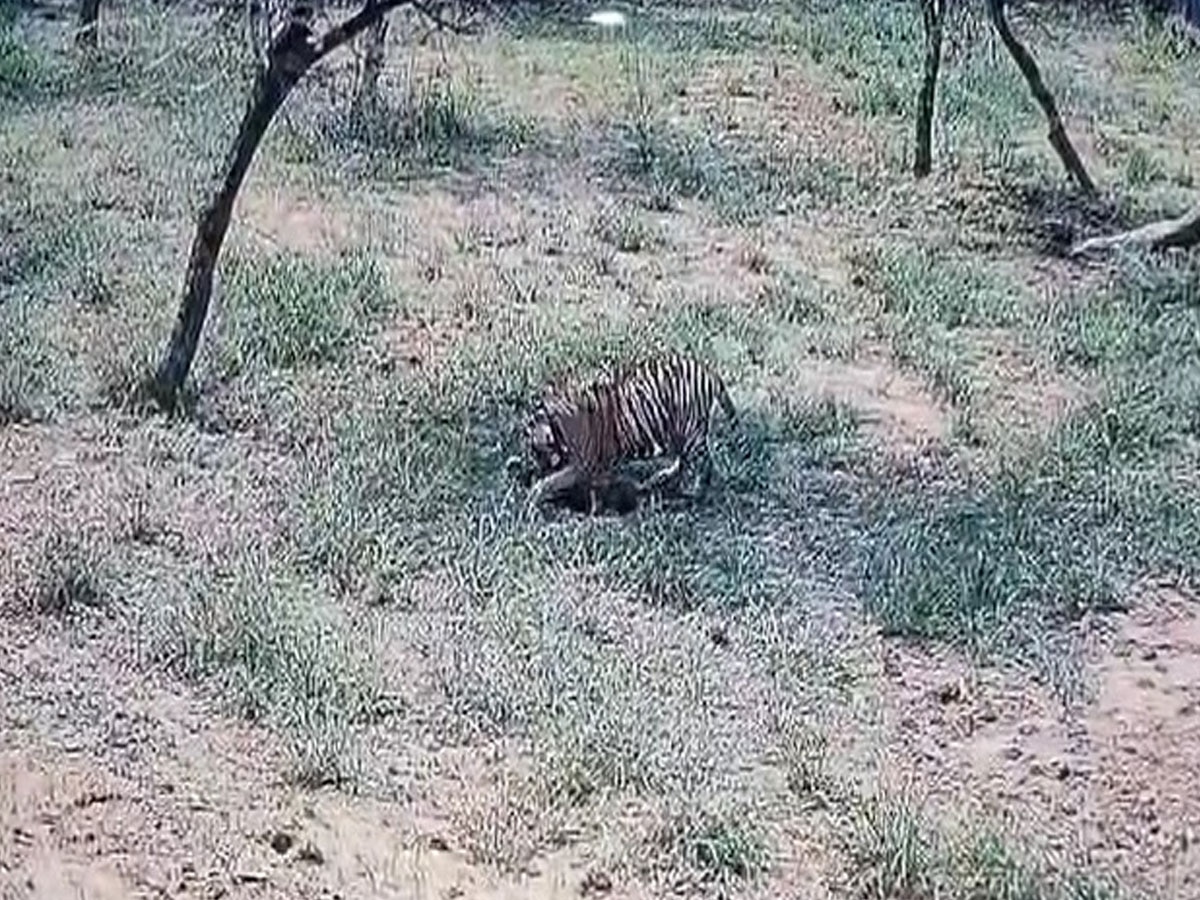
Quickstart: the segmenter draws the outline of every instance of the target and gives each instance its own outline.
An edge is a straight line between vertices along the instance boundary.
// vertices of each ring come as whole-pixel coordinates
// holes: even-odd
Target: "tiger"
[[[585,486],[590,493],[590,511],[594,514],[601,498],[612,492],[621,493],[625,485],[613,469],[620,462],[671,456],[671,462],[634,487],[639,496],[662,489],[677,490],[684,472],[699,464],[697,497],[706,492],[713,474],[707,439],[714,405],[718,405],[734,427],[738,416],[725,385],[717,373],[694,357],[670,354],[653,357],[633,366],[621,367],[574,392],[546,388],[523,428],[525,444],[539,476],[531,489],[528,504],[532,508],[548,498],[562,496]]]

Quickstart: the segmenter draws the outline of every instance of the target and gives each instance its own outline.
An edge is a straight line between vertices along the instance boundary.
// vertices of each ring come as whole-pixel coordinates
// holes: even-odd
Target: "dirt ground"
[[[958,328],[950,375],[904,354],[863,274],[863,255],[892,239],[910,251],[916,238],[987,258],[987,270],[1033,299],[1015,317],[1049,320],[1062,296],[1100,288],[1105,275],[1042,251],[1026,233],[1020,203],[965,165],[918,186],[906,178],[876,193],[777,209],[752,226],[732,224],[694,196],[661,210],[578,169],[536,158],[409,184],[338,180],[288,160],[282,137],[258,162],[237,204],[230,248],[256,260],[284,251],[325,262],[365,248],[402,299],[345,363],[299,372],[289,384],[231,379],[205,394],[195,417],[176,420],[82,400],[42,421],[0,424],[0,898],[508,898],[712,896],[925,898],[939,891],[864,886],[854,811],[877,797],[876,822],[893,822],[893,799],[909,797],[941,833],[1001,833],[1046,869],[1066,865],[1119,881],[1123,895],[1200,900],[1200,609],[1192,584],[1142,580],[1124,610],[1053,626],[1022,662],[974,658],[954,644],[888,636],[854,596],[809,584],[835,580],[823,561],[800,560],[806,522],[732,531],[755,551],[797,556],[784,585],[795,610],[658,602],[603,577],[605,533],[631,527],[618,520],[533,534],[569,551],[531,587],[504,580],[487,607],[491,558],[405,573],[404,593],[359,584],[336,595],[336,624],[378,634],[380,695],[370,722],[353,722],[358,778],[312,786],[289,776],[292,750],[272,723],[234,714],[218,679],[184,678],[142,626],[187,591],[189,572],[257,550],[267,557],[306,526],[298,511],[314,470],[338,464],[338,431],[394,384],[436,383],[467,346],[480,354],[543,314],[598,333],[696,308],[730,315],[711,342],[752,375],[734,391],[745,408],[771,411],[827,399],[853,411],[869,465],[821,473],[831,484],[905,472],[915,486],[981,470],[1046,434],[1097,391],[1096,384],[1017,340],[1020,322]],[[536,792],[541,733],[493,727],[454,741],[438,728],[455,714],[468,723],[508,701],[501,680],[598,708],[628,687],[630,732],[676,705],[662,744],[685,761],[637,757],[637,766],[686,769],[669,789],[688,798],[688,763],[732,762],[724,798],[754,804],[771,865],[724,880],[662,858],[670,841],[650,789],[600,791],[568,809]],[[663,120],[685,119],[868,179],[898,171],[895,116],[879,128],[818,77],[811,61],[724,52],[681,64],[680,87],[663,100]],[[585,145],[626,99],[606,74],[610,54],[486,37],[474,63],[475,89]],[[511,638],[512,653],[549,638],[562,619],[569,649],[600,647],[594,682],[559,684],[552,646],[531,670],[506,670],[484,627]],[[48,574],[87,570],[104,587],[114,561],[140,574],[101,602],[56,609],[39,589]],[[85,113],[63,112],[37,134],[69,176],[81,165],[58,132],[104,128]],[[191,221],[175,210],[147,256],[149,268],[176,271]],[[811,302],[815,309],[748,339],[738,328],[782,302]],[[122,144],[110,134],[88,170],[98,183],[123,185]],[[970,897],[1047,897],[1014,878]],[[970,410],[944,387],[961,369],[970,375]],[[86,316],[72,345],[103,356],[97,336]],[[1089,165],[1104,170],[1100,124],[1084,140]],[[446,529],[499,527],[493,509],[474,520],[448,517]],[[476,672],[443,645],[477,640]],[[1071,52],[1097,66],[1125,65],[1088,44]],[[793,298],[790,276],[808,276],[825,294]],[[829,510],[794,505],[786,516],[817,521]],[[424,49],[408,60],[414,70],[446,62]],[[629,655],[627,670],[602,655],[613,647]],[[703,831],[703,848],[735,838]],[[802,737],[820,731],[823,749],[811,750]],[[736,584],[768,576],[747,566]],[[509,607],[504,588],[531,607]],[[801,687],[780,689],[784,669]]]
[[[537,857],[523,876],[507,876],[474,863],[456,831],[458,802],[490,787],[488,770],[458,751],[392,747],[390,765],[400,797],[357,796],[334,788],[303,789],[281,778],[282,752],[268,732],[222,714],[218,698],[197,693],[156,668],[118,617],[96,614],[71,622],[17,614],[1,618],[0,681],[4,688],[0,781],[4,897],[166,897],[478,897],[655,896],[647,884],[615,878],[600,861],[571,848]],[[965,824],[999,820],[1066,857],[1113,873],[1162,897],[1200,897],[1199,798],[1192,786],[1200,775],[1200,621],[1194,599],[1169,586],[1146,585],[1130,612],[1083,624],[1066,652],[1081,654],[1083,698],[1066,702],[1020,667],[979,667],[953,651],[882,638],[862,624],[846,662],[858,674],[862,710],[843,720],[833,739],[847,750],[832,763],[875,756],[878,768],[845,767],[854,778],[874,770],[881,782],[913,791],[947,819]],[[107,447],[83,422],[59,428],[5,431],[4,534],[12,547],[36,545],[22,538],[32,519],[18,514],[47,490],[91,509],[127,508],[127,489],[115,474],[162,442],[152,427],[133,426]],[[246,455],[213,451],[208,471],[170,469],[179,494],[159,500],[178,511],[192,498],[197,517],[175,516],[181,542],[219,539],[223,508],[234,521]],[[838,884],[835,826],[813,824],[764,890],[823,896]],[[925,437],[930,414],[909,396],[872,392],[846,377],[858,402],[914,439]],[[790,817],[794,829],[806,821],[804,813]]]

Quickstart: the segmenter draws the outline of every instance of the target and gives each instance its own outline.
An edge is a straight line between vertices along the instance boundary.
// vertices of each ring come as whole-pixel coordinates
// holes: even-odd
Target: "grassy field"
[[[1085,202],[1062,174],[1026,85],[973,7],[952,14],[934,129],[935,173],[919,183],[909,175],[923,36],[916,2],[650,3],[614,35],[573,17],[521,16],[472,35],[419,41],[416,19],[393,17],[378,113],[351,117],[357,52],[337,53],[300,85],[272,126],[239,199],[185,413],[168,418],[145,406],[141,388],[170,337],[196,215],[236,129],[253,69],[242,19],[189,7],[105,0],[97,53],[74,48],[68,10],[0,3],[0,691],[0,880],[14,896],[531,897],[671,895],[1080,900],[1200,897],[1200,619],[1200,256],[1181,252],[1072,262],[1062,242],[1177,213],[1197,202],[1200,50],[1157,21],[1017,6],[1013,24],[1030,42],[1103,198]],[[503,467],[539,383],[657,348],[687,350],[715,364],[729,385],[741,423],[714,429],[715,488],[703,503],[590,519],[564,511],[530,518]]]

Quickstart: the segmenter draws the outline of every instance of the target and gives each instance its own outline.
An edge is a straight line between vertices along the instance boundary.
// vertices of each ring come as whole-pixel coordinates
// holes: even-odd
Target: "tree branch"
[[[167,351],[154,376],[150,391],[163,409],[172,410],[176,406],[192,364],[211,301],[213,274],[231,219],[236,198],[261,140],[272,120],[296,84],[318,60],[376,22],[384,14],[408,0],[367,0],[360,11],[314,40],[302,3],[293,4],[289,20],[271,42],[266,69],[260,69],[235,139],[219,177],[218,185],[201,211],[189,257],[183,296]]]
[[[1013,33],[1007,21],[1004,9],[1004,0],[987,0],[988,10],[994,29],[1026,79],[1033,95],[1045,114],[1049,125],[1049,140],[1067,170],[1085,194],[1093,198],[1097,192],[1094,184],[1069,139],[1052,95],[1045,85],[1035,61],[1029,52]]]
[[[934,112],[936,88],[941,59],[943,35],[943,25],[945,6],[944,0],[920,0],[925,32],[925,55],[923,77],[918,99],[914,171],[915,177],[922,178],[930,174],[932,167],[931,131]]]

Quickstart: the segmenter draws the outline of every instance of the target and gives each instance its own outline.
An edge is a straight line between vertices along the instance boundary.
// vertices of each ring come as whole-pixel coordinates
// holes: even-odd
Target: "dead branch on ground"
[[[1114,235],[1096,237],[1085,240],[1075,245],[1070,252],[1073,257],[1102,253],[1114,250],[1138,248],[1157,250],[1176,248],[1190,248],[1200,244],[1200,203],[1185,214],[1176,218],[1158,221]]]

